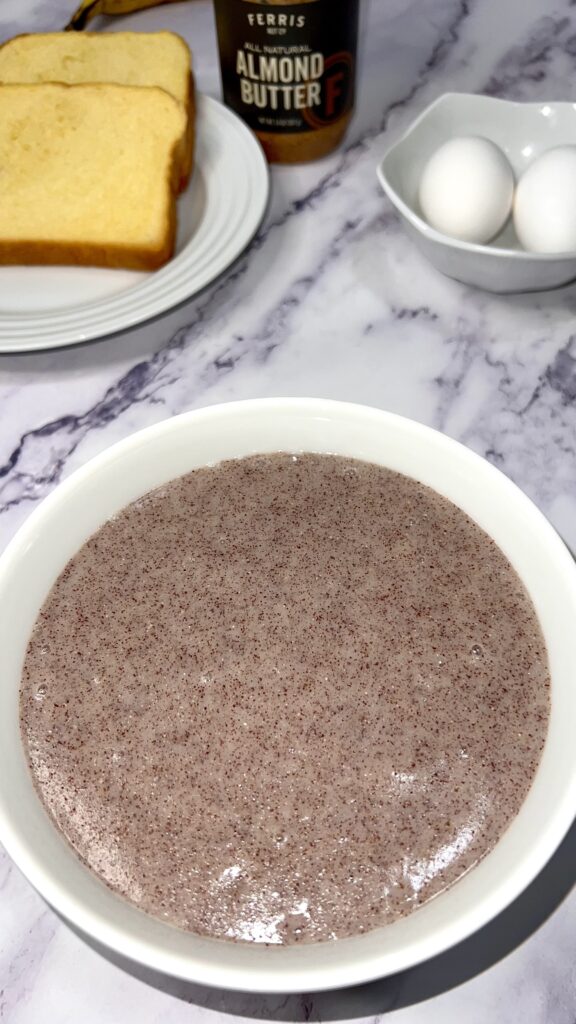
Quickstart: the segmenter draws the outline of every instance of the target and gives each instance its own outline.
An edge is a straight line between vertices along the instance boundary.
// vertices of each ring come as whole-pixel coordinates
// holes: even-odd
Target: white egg
[[[566,145],[549,150],[536,159],[523,174],[518,184],[514,204],[514,224],[519,241],[525,249],[538,253],[558,253],[576,251],[576,146]]]
[[[432,227],[453,238],[478,243],[486,243],[496,236],[504,226],[511,212],[514,192],[514,175],[508,159],[500,148],[485,138],[474,136],[461,136],[448,141],[433,154],[426,165],[420,181],[419,202],[424,217]]]

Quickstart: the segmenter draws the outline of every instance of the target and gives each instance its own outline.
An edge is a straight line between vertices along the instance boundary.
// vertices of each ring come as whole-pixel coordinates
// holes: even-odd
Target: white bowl
[[[72,475],[35,510],[0,559],[0,841],[27,878],[52,906],[84,933],[137,962],[173,976],[215,986],[255,992],[296,992],[336,988],[360,983],[407,968],[442,951],[471,934],[509,904],[538,873],[563,838],[576,812],[576,566],[554,530],[527,497],[494,467],[454,441],[415,422],[365,407],[311,399],[270,399],[216,406],[164,421],[117,444]],[[19,682],[27,641],[39,610],[58,574],[78,548],[106,519],[145,492],[196,467],[247,454],[285,450],[336,453],[382,464],[422,481],[455,502],[492,536],[521,576],[533,600],[548,646],[552,683],[551,721],[541,764],[523,807],[491,854],[451,888],[405,919],[362,936],[309,946],[267,947],[202,939],[149,917],[112,892],[83,866],[49,820],[32,785],[19,733]]]
[[[536,291],[556,287],[576,278],[576,252],[555,255],[530,253],[521,249],[510,222],[501,234],[487,246],[453,239],[432,228],[420,215],[417,196],[420,179],[428,159],[439,146],[455,136],[480,135],[490,139],[504,150],[517,177],[544,151],[559,145],[576,144],[576,104],[565,102],[520,103],[472,94],[449,93],[440,97],[421,114],[397,143],[389,149],[378,168],[378,178],[385,192],[400,214],[407,232],[434,266],[452,278],[494,292]]]

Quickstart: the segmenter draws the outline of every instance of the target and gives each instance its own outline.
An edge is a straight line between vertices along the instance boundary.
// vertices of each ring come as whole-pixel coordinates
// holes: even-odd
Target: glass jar
[[[283,0],[215,0],[224,101],[242,117],[258,136],[269,160],[281,163],[299,163],[323,157],[336,148],[343,138],[353,112],[355,87],[359,0],[302,0],[298,3],[287,3]]]

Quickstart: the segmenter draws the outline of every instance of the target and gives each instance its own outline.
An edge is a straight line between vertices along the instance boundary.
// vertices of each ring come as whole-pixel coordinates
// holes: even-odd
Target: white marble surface
[[[359,108],[345,150],[314,166],[274,170],[272,207],[254,246],[226,276],[181,310],[129,335],[52,353],[0,358],[0,546],[4,545],[36,504],[61,479],[95,453],[142,426],[184,410],[224,400],[267,395],[319,395],[369,403],[414,417],[458,438],[497,464],[532,496],[576,550],[576,287],[534,296],[492,297],[442,278],[426,264],[406,238],[375,184],[375,164],[390,140],[436,95],[456,88],[524,99],[576,99],[576,6],[568,0],[365,0]],[[571,834],[552,864],[521,900],[484,932],[448,954],[405,975],[355,991],[312,997],[243,997],[179,985],[112,962],[80,940],[48,910],[6,858],[0,860],[0,1020],[16,1024],[175,1024],[225,1021],[232,1016],[289,1021],[384,1017],[394,1024],[574,1024],[576,1016],[576,895],[566,897],[575,876],[576,836]],[[219,90],[211,7],[207,0],[195,0],[117,20],[114,28],[174,27],[190,38],[200,87],[216,96]],[[60,28],[75,5],[74,0],[1,0],[0,40],[18,31]]]

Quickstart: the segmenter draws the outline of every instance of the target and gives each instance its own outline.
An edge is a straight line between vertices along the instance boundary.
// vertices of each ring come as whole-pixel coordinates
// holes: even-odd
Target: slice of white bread
[[[190,50],[181,36],[168,31],[151,33],[126,32],[114,33],[55,33],[20,35],[0,46],[0,83],[29,83],[60,82],[68,85],[107,82],[136,86],[157,86],[166,90],[184,107],[188,120],[187,132],[182,143],[180,178],[179,188],[184,188],[189,179],[193,163],[194,137],[194,92]]]
[[[176,223],[174,176],[177,150],[186,128],[186,117],[181,105],[161,88],[121,86],[110,84],[69,86],[57,84],[36,85],[0,85],[0,264],[72,264],[150,270],[161,266],[173,255]]]

